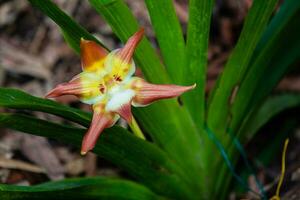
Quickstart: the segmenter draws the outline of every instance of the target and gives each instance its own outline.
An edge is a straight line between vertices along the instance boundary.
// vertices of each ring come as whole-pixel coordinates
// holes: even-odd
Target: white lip
[[[130,89],[125,89],[127,90],[122,90],[116,91],[116,90],[111,93],[110,94],[110,98],[106,105],[106,111],[117,111],[123,105],[129,103],[134,96],[135,96],[135,92],[134,91]]]

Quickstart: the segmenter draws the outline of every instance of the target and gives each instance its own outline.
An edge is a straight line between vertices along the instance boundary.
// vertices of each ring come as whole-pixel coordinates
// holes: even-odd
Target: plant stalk
[[[146,139],[138,124],[133,116],[132,115],[132,120],[130,124],[129,122],[129,125],[134,135],[144,140],[146,140]]]

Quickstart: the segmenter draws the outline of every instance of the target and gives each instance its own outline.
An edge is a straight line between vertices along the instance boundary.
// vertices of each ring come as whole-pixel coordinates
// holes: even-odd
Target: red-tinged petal
[[[128,124],[130,124],[132,120],[131,104],[131,102],[128,103],[123,105],[115,112],[118,114],[124,119],[126,120]]]
[[[82,38],[81,41],[80,45],[81,51],[81,59],[82,69],[88,71],[95,71],[99,69],[103,68],[104,59],[108,53],[106,50],[95,42],[94,41],[86,40]]]
[[[72,79],[70,82],[66,83],[64,83],[60,84],[53,89],[49,92],[47,93],[45,97],[48,98],[53,98],[58,97],[64,95],[72,95],[79,96],[82,92],[83,88],[79,80],[80,79]]]
[[[84,137],[82,142],[81,153],[83,155],[84,155],[89,151],[93,149],[100,135],[104,129],[109,127],[113,125],[114,121],[113,116],[113,114],[108,114],[100,112],[95,111],[93,115],[92,121],[90,127]]]
[[[144,106],[149,104],[157,100],[176,97],[181,95],[183,93],[192,89],[196,87],[196,84],[189,86],[168,85],[163,85],[153,84],[149,83],[142,79],[136,79],[132,84],[132,89],[136,90],[136,95],[133,100],[133,105],[136,106]]]
[[[138,32],[137,32],[132,36],[130,37],[124,47],[118,51],[118,55],[121,60],[126,63],[130,63],[131,60],[134,52],[137,46],[143,37],[144,33],[144,28],[140,28]]]

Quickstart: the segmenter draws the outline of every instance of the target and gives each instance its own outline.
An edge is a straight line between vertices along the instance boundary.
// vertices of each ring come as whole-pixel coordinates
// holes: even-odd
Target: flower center
[[[105,93],[105,86],[102,84],[100,84],[99,87],[100,92],[103,94]]]
[[[114,80],[118,82],[121,82],[122,80],[121,76],[119,75],[113,75]]]

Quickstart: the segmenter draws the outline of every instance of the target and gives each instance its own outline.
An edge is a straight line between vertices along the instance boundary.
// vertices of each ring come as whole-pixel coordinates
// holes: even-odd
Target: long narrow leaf
[[[178,196],[184,197],[190,193],[184,182],[179,178],[177,173],[182,174],[174,163],[168,159],[164,153],[155,146],[136,137],[127,132],[125,129],[115,126],[115,127],[105,130],[98,142],[94,150],[95,153],[104,158],[110,161],[125,170],[134,177],[157,193],[171,197]],[[83,135],[87,131],[84,129],[75,128],[61,125],[19,114],[8,114],[2,113],[0,116],[0,126],[9,128],[40,136],[56,139],[80,147]]]
[[[183,71],[185,67],[185,44],[180,24],[176,15],[172,0],[145,0],[148,9],[152,24],[154,28],[160,48],[162,54],[163,60],[167,69],[168,73],[173,81],[178,84],[183,84]]]
[[[107,199],[138,200],[143,199],[148,200],[163,199],[156,195],[147,188],[141,185],[128,181],[116,179],[95,177],[96,178],[84,178],[68,179],[60,181],[51,182],[39,185],[33,186],[20,186],[8,185],[0,184],[0,195],[1,199],[6,200],[20,200],[29,199],[54,200],[52,199],[61,200],[71,199],[80,200],[84,199],[86,200]]]
[[[254,55],[255,49],[266,27],[278,0],[265,0],[267,1],[254,0],[251,8],[246,18],[243,29],[241,33],[237,44],[225,66],[223,73],[219,77],[211,95],[209,105],[208,107],[207,120],[208,125],[222,142],[226,148],[229,148],[228,154],[233,162],[235,162],[234,157],[237,153],[237,150],[232,143],[228,133],[226,133],[228,124],[231,119],[230,110],[231,104],[238,100],[235,96],[237,92],[242,91],[240,84],[250,66],[249,64],[252,57]],[[216,161],[213,165],[220,170],[219,176],[215,181],[215,191],[218,191],[222,188],[228,188],[231,178],[229,178],[231,175],[225,164]],[[219,194],[219,197],[224,197],[225,193]],[[229,129],[235,134],[236,134],[235,130]],[[230,143],[230,147],[227,147]]]
[[[200,0],[189,0],[189,17],[187,34],[186,55],[186,63],[183,69],[183,82],[186,84],[192,84],[196,83],[197,85],[195,89],[187,93],[182,96],[183,106],[188,110],[198,129],[198,133],[203,139],[203,146],[206,157],[202,160],[206,160],[205,167],[204,167],[207,174],[213,174],[210,160],[213,159],[210,149],[215,149],[214,143],[209,139],[207,134],[204,128],[205,118],[205,102],[206,104],[205,96],[206,74],[208,45],[209,37],[210,24],[213,8],[214,0],[198,1]],[[212,183],[211,178],[206,182],[206,187],[209,191],[213,187]]]
[[[184,76],[184,83],[189,84],[197,84],[196,88],[192,91],[183,95],[183,103],[188,109],[192,117],[197,125],[201,135],[206,135],[202,131],[204,126],[205,106],[205,93],[206,77],[207,57],[209,36],[210,24],[213,8],[214,0],[207,0],[203,1],[195,0],[189,0],[189,19],[188,24],[187,39],[186,52],[187,54],[186,65],[183,72]]]
[[[65,38],[68,44],[78,53],[80,52],[80,40],[82,37],[86,39],[92,40],[96,42],[105,48],[106,48],[103,44],[92,35],[86,30],[65,13],[50,0],[29,0],[29,1],[32,5],[40,10],[49,17],[60,27]]]
[[[252,109],[267,96],[276,85],[278,82],[288,70],[291,64],[300,58],[300,38],[298,37],[300,33],[300,24],[299,20],[300,14],[300,1],[287,0],[282,6],[277,15],[275,16],[267,30],[258,47],[257,52],[261,52],[251,60],[251,67],[240,87],[240,92],[237,92],[236,101],[232,107],[232,113],[233,119],[231,125],[233,130],[237,131],[241,122],[246,117],[242,117]]]
[[[228,118],[229,106],[234,100],[234,96],[239,87],[240,82],[244,75],[247,70],[248,65],[253,54],[256,46],[259,41],[273,11],[275,7],[278,0],[267,0],[263,1],[259,0],[254,0],[253,4],[246,19],[242,32],[240,36],[237,44],[231,55],[217,84],[211,99],[208,112],[208,125],[216,132],[220,134],[224,134],[225,129]]]
[[[255,118],[250,118],[251,114],[259,109],[260,104],[265,97],[269,94],[276,84],[288,70],[290,65],[296,60],[300,58],[300,38],[299,40],[300,28],[299,20],[300,14],[300,1],[286,0],[279,11],[273,19],[264,34],[256,50],[256,55],[252,57],[251,63],[249,69],[243,81],[237,94],[231,111],[232,115],[232,120],[229,128],[236,133],[238,137],[244,140],[248,133],[242,127],[242,123],[245,127],[247,123],[252,123],[247,119],[252,120]],[[225,175],[223,174],[227,172],[224,165],[221,170],[219,183],[224,185],[224,180],[229,180],[229,172]],[[233,146],[231,144],[229,152],[234,157],[237,153]]]
[[[3,107],[29,110],[40,111],[60,116],[64,118],[78,123],[84,126],[88,127],[90,123],[91,118],[91,114],[81,111],[81,110],[62,105],[58,103],[53,101],[32,96],[21,91],[14,89],[0,88],[0,106]],[[174,142],[178,141],[182,142],[182,135],[173,134],[172,137],[173,137],[171,141]],[[168,120],[162,121],[167,125],[163,128],[170,129],[170,128],[175,130],[179,128],[171,124],[170,125]],[[156,124],[150,123],[148,127],[153,127],[153,132],[157,131],[156,127],[160,128]],[[163,117],[167,118],[169,113],[165,113],[157,112],[159,117]],[[145,119],[147,122],[149,116],[146,111],[141,119]],[[165,141],[161,141],[170,145],[170,140]],[[184,155],[178,154],[178,157]],[[174,138],[178,136],[180,138]],[[176,145],[175,143],[171,145]],[[154,117],[156,116],[151,116]]]
[[[300,95],[296,94],[284,94],[280,95],[276,95],[269,98],[265,100],[263,104],[260,107],[257,112],[253,112],[250,118],[247,120],[248,122],[247,124],[243,126],[243,130],[239,131],[241,132],[243,136],[242,140],[248,139],[248,140],[252,138],[258,131],[261,128],[274,117],[284,111],[288,109],[294,108],[300,106]]]
[[[0,88],[0,107],[4,107],[18,109],[24,109],[29,110],[40,111],[60,116],[64,118],[80,124],[87,127],[89,126],[91,119],[91,113],[88,113],[75,108],[68,107],[53,101],[32,96],[26,93],[16,89],[6,88]]]

